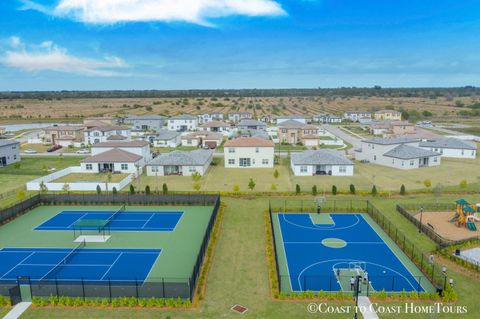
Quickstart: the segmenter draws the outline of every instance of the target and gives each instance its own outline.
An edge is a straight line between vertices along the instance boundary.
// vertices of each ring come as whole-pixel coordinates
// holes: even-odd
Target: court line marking
[[[156,259],[155,260],[146,276],[142,282],[142,287],[143,285],[150,275],[150,274],[155,267],[156,264],[160,257],[163,252],[163,248],[158,254]]]
[[[106,271],[100,279],[100,280],[104,280],[104,279],[107,274],[111,269],[117,262],[121,257],[123,254],[124,253],[120,253],[114,261]]]
[[[13,267],[9,269],[6,273],[5,272],[1,278],[0,276],[0,279],[4,278],[7,274],[11,272],[16,268],[24,261],[31,257],[31,256],[35,254],[35,252],[31,252],[28,256],[23,259]]]
[[[287,267],[288,276],[290,284],[290,288],[293,292],[293,288],[292,279],[290,275],[287,253],[286,252],[285,243],[283,239],[283,228],[282,228],[279,216],[277,214],[278,226],[280,230],[280,236],[283,243],[282,247],[284,254],[286,267]],[[281,281],[281,275],[279,273],[280,281]],[[281,286],[281,282],[280,282],[279,283],[280,288]],[[274,244],[276,244],[275,242]]]
[[[349,242],[341,240],[344,242],[348,244],[384,244],[386,243],[380,242]],[[285,244],[323,244],[323,242],[285,242]]]
[[[358,214],[353,214],[357,220],[354,224],[348,226],[335,228],[325,228],[306,226],[297,224],[287,219],[285,215],[292,215],[290,214],[281,213],[283,218],[285,222],[297,227],[314,230],[321,230],[328,231],[335,230],[339,230],[351,228],[357,225],[360,221],[357,215]],[[300,214],[303,215],[308,215],[306,214]]]
[[[147,219],[144,224],[141,228],[142,229],[144,229],[146,225],[150,222],[154,215],[155,214],[150,214],[150,218]]]

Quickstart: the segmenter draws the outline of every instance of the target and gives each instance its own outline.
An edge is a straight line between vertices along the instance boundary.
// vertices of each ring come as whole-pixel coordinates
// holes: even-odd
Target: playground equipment
[[[472,231],[476,231],[477,229],[475,222],[480,221],[480,204],[473,205],[464,199],[460,199],[455,202],[456,204],[456,213],[453,217],[449,219],[449,222],[454,222],[459,227],[465,227]]]

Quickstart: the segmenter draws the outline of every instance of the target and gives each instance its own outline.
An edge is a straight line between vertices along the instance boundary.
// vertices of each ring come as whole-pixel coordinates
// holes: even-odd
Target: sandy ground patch
[[[432,225],[436,233],[443,237],[447,239],[454,240],[459,240],[473,237],[479,235],[479,232],[471,231],[464,227],[457,227],[456,224],[448,221],[450,218],[454,216],[455,212],[423,212],[422,223],[425,227],[429,227],[428,224]],[[420,218],[420,214],[413,216],[419,220]],[[477,228],[480,227],[480,223],[477,223]]]

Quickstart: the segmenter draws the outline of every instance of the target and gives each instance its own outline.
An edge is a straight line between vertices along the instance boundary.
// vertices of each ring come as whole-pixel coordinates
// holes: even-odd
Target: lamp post
[[[356,277],[355,292],[355,310],[354,319],[358,319],[358,302],[359,292],[360,280],[360,276],[357,275]]]
[[[442,297],[444,294],[446,289],[447,279],[447,269],[444,265],[442,268],[442,273],[444,277],[444,283],[442,293]]]
[[[420,218],[419,229],[419,233],[423,232],[422,231],[422,223],[423,213],[424,209],[423,206],[421,206],[420,211]]]

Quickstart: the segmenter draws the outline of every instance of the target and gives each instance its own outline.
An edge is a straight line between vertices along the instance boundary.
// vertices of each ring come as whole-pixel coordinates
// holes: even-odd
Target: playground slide
[[[459,217],[459,215],[457,214],[454,216],[450,219],[449,218],[449,222],[455,222]]]
[[[472,231],[476,231],[477,229],[477,228],[474,222],[467,222],[466,225],[468,229]]]

